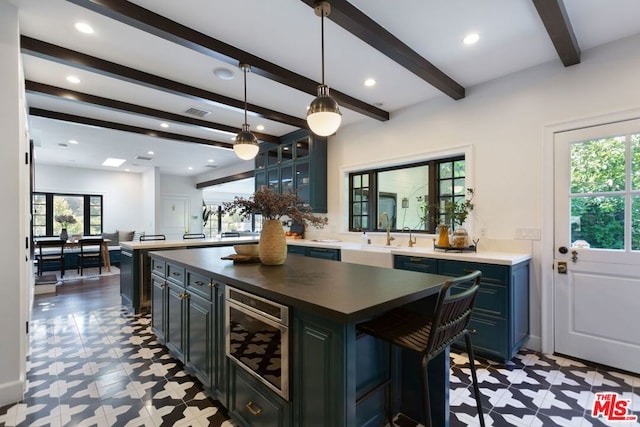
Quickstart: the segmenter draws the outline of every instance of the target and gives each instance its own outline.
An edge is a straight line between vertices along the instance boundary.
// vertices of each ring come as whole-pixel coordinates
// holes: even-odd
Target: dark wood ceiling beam
[[[103,75],[158,90],[225,108],[232,108],[238,111],[244,112],[244,101],[235,99],[144,72],[52,44],[22,35],[21,40],[21,51],[24,53],[70,66],[83,69]],[[301,128],[308,128],[306,120],[252,104],[248,104],[248,110],[263,118]]]
[[[405,44],[346,0],[330,0],[331,11],[328,18],[369,45],[382,53],[431,85],[455,100],[465,98],[465,88]],[[319,0],[301,0],[306,4],[313,8]]]
[[[555,48],[563,64],[566,67],[580,63],[581,59],[581,54],[579,46],[564,6],[563,0],[532,0]]]
[[[29,108],[29,115],[68,122],[116,130],[160,138],[174,140],[180,142],[184,142],[195,143],[228,149],[233,149],[233,144],[174,133],[149,129],[140,127],[91,118],[37,108]]]
[[[233,133],[238,133],[241,129],[226,125],[207,121],[137,105],[102,97],[79,92],[32,81],[26,79],[25,84],[26,91],[30,93],[39,94],[103,107],[118,111],[124,112],[190,125]],[[267,134],[257,132],[253,132],[258,139],[264,141],[278,144],[281,142],[279,137]]]
[[[295,73],[280,66],[171,20],[125,0],[66,0],[72,3],[136,28],[200,53],[235,66],[239,63],[245,63],[250,65],[253,73],[306,93],[316,96],[318,83],[311,79]],[[372,118],[383,121],[389,120],[389,113],[379,108],[361,101],[346,94],[332,89],[331,94],[342,106]]]

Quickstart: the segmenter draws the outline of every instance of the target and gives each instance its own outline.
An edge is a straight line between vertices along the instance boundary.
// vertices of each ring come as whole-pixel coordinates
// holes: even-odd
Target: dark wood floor
[[[88,312],[97,309],[117,306],[121,305],[120,290],[120,275],[111,275],[109,276],[100,276],[75,280],[68,280],[57,286],[55,294],[35,295],[32,313],[32,320],[63,316],[79,312]]]

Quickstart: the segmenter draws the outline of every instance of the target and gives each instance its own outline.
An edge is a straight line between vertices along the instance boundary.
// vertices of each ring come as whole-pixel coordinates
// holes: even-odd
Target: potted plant
[[[317,228],[323,228],[328,222],[327,218],[314,215],[310,206],[295,193],[279,194],[267,188],[257,190],[249,199],[236,196],[233,201],[223,203],[222,209],[225,213],[238,215],[245,218],[253,214],[261,214],[263,218],[263,224],[260,237],[259,248],[260,261],[266,265],[282,265],[286,259],[287,251],[286,240],[281,221],[284,216],[295,222],[313,226]]]
[[[469,246],[469,239],[467,231],[462,226],[465,222],[471,210],[473,210],[474,206],[473,202],[474,192],[473,188],[468,188],[467,193],[468,197],[463,201],[459,202],[452,200],[446,202],[444,208],[446,218],[452,222],[453,232],[451,242],[451,246],[460,248]]]
[[[61,224],[61,228],[60,239],[64,241],[68,240],[68,233],[67,229],[69,225],[77,223],[77,221],[73,215],[58,215],[54,217],[55,221]]]

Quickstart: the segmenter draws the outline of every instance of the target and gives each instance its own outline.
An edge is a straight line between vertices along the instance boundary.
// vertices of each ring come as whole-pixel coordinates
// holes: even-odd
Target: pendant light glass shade
[[[314,9],[316,14],[321,17],[321,44],[322,66],[322,84],[318,86],[318,96],[312,101],[307,112],[307,122],[312,132],[320,136],[328,136],[334,134],[340,126],[342,117],[338,104],[329,94],[329,89],[324,80],[324,17],[330,15],[330,4],[325,1],[317,3]]]
[[[242,160],[251,160],[256,156],[259,150],[259,142],[253,133],[250,132],[250,125],[246,123],[242,125],[242,131],[237,134],[234,142],[233,149],[234,153]]]
[[[307,113],[307,122],[311,130],[316,134],[320,136],[328,136],[334,134],[340,126],[342,117],[337,102],[328,94],[329,88],[325,85],[318,86],[318,97],[313,100]]]
[[[250,130],[250,126],[247,122],[247,101],[246,78],[246,74],[250,67],[246,64],[240,64],[240,68],[242,68],[244,72],[244,114],[245,122],[242,126],[242,130],[236,135],[233,147],[234,152],[241,160],[251,160],[256,156],[259,150],[259,142],[255,135]]]

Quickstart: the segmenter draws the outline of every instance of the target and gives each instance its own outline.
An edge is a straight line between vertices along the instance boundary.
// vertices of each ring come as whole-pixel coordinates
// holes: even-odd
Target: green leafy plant
[[[465,222],[471,210],[473,210],[474,206],[473,202],[474,192],[473,188],[468,188],[467,191],[468,197],[464,201],[458,202],[454,200],[445,201],[444,210],[447,219],[448,218],[451,220],[455,229],[457,223],[460,227]]]
[[[312,213],[312,207],[309,205],[295,193],[280,194],[266,188],[257,190],[249,199],[247,199],[236,196],[232,202],[224,202],[222,208],[224,212],[232,215],[236,214],[243,218],[245,218],[253,214],[261,214],[264,219],[279,219],[283,217],[287,217],[295,222],[313,226],[317,228],[323,228],[328,222],[328,218],[317,216]]]
[[[208,206],[206,204],[204,200],[202,202],[202,213],[203,227],[207,227],[206,226],[210,218],[213,213],[212,209]]]

